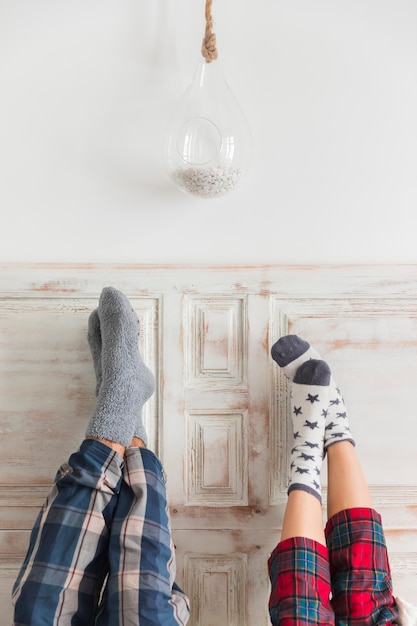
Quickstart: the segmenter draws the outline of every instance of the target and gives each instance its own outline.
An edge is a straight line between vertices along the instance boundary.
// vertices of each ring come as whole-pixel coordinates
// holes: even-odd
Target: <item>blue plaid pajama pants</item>
[[[38,516],[31,534],[29,548],[13,588],[14,626],[181,626],[187,623],[189,616],[188,599],[175,583],[175,558],[171,535],[162,465],[152,452],[143,448],[128,449],[124,460],[114,451],[97,441],[87,439],[59,470],[53,487]]]

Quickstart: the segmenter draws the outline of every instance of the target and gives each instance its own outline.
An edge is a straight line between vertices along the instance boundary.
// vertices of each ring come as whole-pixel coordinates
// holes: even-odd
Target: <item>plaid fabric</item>
[[[298,537],[279,543],[268,561],[271,582],[270,613],[272,625],[299,626],[306,624],[349,626],[377,626],[399,624],[397,607],[392,594],[392,584],[387,552],[380,515],[371,509],[356,508],[340,512],[329,520],[326,527],[327,548],[309,539]],[[328,598],[331,590],[331,604]]]
[[[330,604],[330,574],[327,547],[301,536],[280,542],[269,559],[268,563],[271,582],[271,593],[269,603],[270,618],[273,625],[292,626],[300,626],[306,624],[334,625],[334,614]]]
[[[38,516],[31,534],[28,552],[13,588],[14,626],[91,626],[94,622],[101,587],[107,571],[107,554],[109,531],[117,500],[117,496],[121,483],[121,457],[99,442],[87,440],[82,445],[79,451],[71,455],[68,464],[63,465],[57,473],[54,485]]]
[[[39,514],[31,535],[29,549],[13,589],[14,626],[116,626],[185,624],[188,617],[188,605],[185,597],[173,581],[175,570],[166,509],[165,486],[161,478],[163,469],[153,453],[145,450],[143,455],[155,469],[139,470],[141,454],[128,450],[126,468],[119,455],[97,441],[86,440],[81,447],[58,472],[54,486]],[[108,574],[107,583],[103,594],[103,585]],[[118,538],[118,532],[124,533],[122,538]]]
[[[175,571],[175,558],[171,535],[165,485],[161,463],[151,451],[143,448],[134,448],[126,450],[124,476],[112,526],[110,541],[110,570],[102,605],[96,622],[98,626],[181,626],[187,623],[189,616],[188,599],[174,583]]]
[[[384,535],[380,516],[375,510],[364,508],[356,508],[342,511],[328,521],[326,528],[326,537],[329,553],[333,597],[332,603],[336,616],[336,623],[343,625],[384,625],[397,623],[398,611],[393,597],[391,575]]]

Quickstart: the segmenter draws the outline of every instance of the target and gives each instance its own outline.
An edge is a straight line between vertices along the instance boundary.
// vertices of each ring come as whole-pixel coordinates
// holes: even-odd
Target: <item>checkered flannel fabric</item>
[[[268,561],[271,581],[270,613],[272,625],[297,626],[309,624],[347,626],[377,626],[398,624],[398,610],[392,594],[392,586],[389,562],[380,516],[372,509],[362,508],[342,511],[329,520],[326,527],[327,548],[312,540],[297,537],[280,542]]]
[[[336,616],[336,623],[341,624],[362,626],[396,624],[398,619],[398,611],[393,595],[390,567],[380,515],[372,509],[364,508],[355,508],[340,512],[329,520],[326,527],[326,537],[329,553],[332,588],[332,603]]]
[[[183,626],[189,619],[188,599],[175,583],[175,561],[174,548],[172,543],[164,477],[161,463],[151,451],[143,448],[135,448],[126,450],[124,477],[111,530],[109,555],[110,559],[110,569],[102,606],[96,622],[97,626]]]
[[[316,625],[334,625],[334,615],[330,602],[330,575],[328,555],[327,549],[323,545],[302,536],[281,541],[271,555],[268,562],[271,585],[271,592],[269,604],[270,619],[273,625],[287,626]]]
[[[46,626],[75,624],[81,626],[91,626],[94,622],[101,589],[107,570],[107,556],[110,528],[122,479],[121,466],[121,457],[99,442],[86,439],[78,452],[72,454],[67,464],[61,466],[52,489],[38,516],[31,534],[28,552],[13,588],[14,626]]]
[[[175,567],[174,553],[172,548],[161,464],[152,452],[137,449],[128,452],[125,467],[120,456],[99,442],[87,439],[81,447],[58,472],[54,486],[39,514],[31,535],[29,549],[13,589],[14,626],[91,626],[95,625],[118,626],[184,625],[189,615],[187,599],[174,583]],[[140,469],[142,456],[145,460]]]

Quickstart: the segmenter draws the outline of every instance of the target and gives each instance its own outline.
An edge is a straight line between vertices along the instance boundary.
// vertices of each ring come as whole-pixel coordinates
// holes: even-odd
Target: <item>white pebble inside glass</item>
[[[197,168],[190,167],[186,169],[179,168],[172,173],[172,176],[177,185],[187,192],[193,195],[205,198],[212,198],[221,195],[234,189],[243,174],[242,170],[235,168],[219,167]]]

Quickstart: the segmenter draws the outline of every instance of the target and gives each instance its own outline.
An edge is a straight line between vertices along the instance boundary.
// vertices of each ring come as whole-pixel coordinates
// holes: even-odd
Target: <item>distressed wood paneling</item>
[[[0,601],[5,608],[5,624],[11,621],[10,590],[27,546],[30,529],[57,468],[80,443],[94,405],[94,374],[86,338],[88,315],[96,307],[102,287],[111,284],[127,293],[141,320],[140,346],[146,362],[155,374],[157,389],[143,411],[151,446],[161,457],[166,468],[174,540],[177,547],[179,583],[185,585],[194,605],[191,626],[267,626],[268,579],[265,561],[278,540],[285,506],[290,434],[287,422],[288,384],[269,355],[270,347],[279,336],[290,331],[307,337],[328,361],[344,394],[360,454],[376,505],[383,515],[396,592],[411,600],[417,586],[417,465],[414,461],[414,443],[417,437],[414,401],[417,378],[417,266],[278,267],[84,266],[28,266],[0,266],[0,437],[2,453],[0,472]]]
[[[191,619],[191,626],[203,626],[211,623],[220,624],[227,624],[231,626],[239,626],[247,621],[246,616],[246,608],[247,566],[245,554],[225,554],[210,555],[206,553],[201,555],[197,554],[187,555],[185,562],[186,575],[184,583],[188,590],[191,605],[195,607]]]
[[[211,413],[203,412],[188,412],[187,419],[189,434],[186,473],[188,498],[186,503],[203,506],[242,506],[247,504],[248,498],[248,461],[247,454],[248,442],[247,413],[231,411],[225,412],[216,411]]]
[[[184,332],[187,339],[185,356],[187,371],[187,385],[191,388],[196,385],[215,386],[222,388],[243,385],[247,385],[246,316],[246,300],[242,297],[231,297],[214,295],[210,297],[186,297]]]

